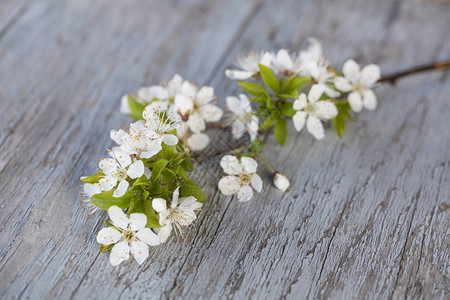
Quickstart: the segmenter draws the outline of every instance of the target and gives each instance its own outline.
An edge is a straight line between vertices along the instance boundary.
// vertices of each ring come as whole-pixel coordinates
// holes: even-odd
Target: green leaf
[[[105,174],[100,172],[100,173],[95,174],[80,180],[85,183],[90,183],[92,184],[97,183],[99,182],[101,178],[105,176]]]
[[[181,162],[180,165],[184,170],[188,172],[192,172],[194,169],[193,165],[191,161],[190,154],[186,154],[186,159]]]
[[[176,155],[176,145],[170,146],[169,146],[164,143],[161,144],[162,148],[160,152],[158,153],[162,158],[170,160],[170,159]]]
[[[262,123],[259,127],[260,130],[265,130],[272,126],[273,124],[277,119],[277,117],[276,116],[272,116],[264,120],[263,125]]]
[[[183,167],[179,166],[178,167],[176,173],[177,175],[186,180],[188,180],[188,176],[186,172]]]
[[[275,124],[274,132],[277,140],[280,144],[280,145],[284,146],[286,141],[287,135],[287,123],[285,119],[281,118],[279,118],[276,125]]]
[[[165,184],[170,184],[176,177],[175,173],[171,170],[169,170],[166,168],[160,173],[159,178],[160,181]]]
[[[138,102],[135,98],[129,95],[128,96],[128,103],[130,108],[131,114],[132,117],[136,120],[143,120],[143,118],[142,114],[144,109],[145,109],[146,105]]]
[[[279,80],[269,67],[265,66],[266,65],[259,64],[260,72],[261,75],[263,80],[268,87],[275,92],[278,92],[280,87],[280,82]]]
[[[163,227],[159,224],[159,220],[152,206],[152,200],[150,199],[144,199],[143,202],[143,212],[147,217],[147,225],[145,226],[152,228],[158,228]]]
[[[108,227],[115,227],[110,221],[106,220],[104,220],[105,225]]]
[[[251,144],[251,148],[252,152],[257,153],[261,152],[264,146],[264,145],[263,141],[259,138],[256,138]]]
[[[242,89],[250,94],[257,96],[263,94],[267,94],[267,93],[264,87],[260,85],[253,83],[241,81],[238,81],[237,83]]]
[[[135,196],[136,198],[135,191],[131,189],[130,189],[121,197],[113,197],[113,190],[104,192],[99,194],[96,194],[92,196],[92,201],[94,205],[101,209],[106,210],[110,207],[115,205],[123,209],[128,208],[130,204],[131,198],[132,200]]]
[[[165,168],[168,163],[168,160],[164,159],[160,159],[154,164],[151,177],[151,182],[154,182],[159,178],[160,174],[164,168]]]
[[[282,113],[287,116],[292,117],[297,112],[293,107],[293,103],[291,102],[289,103],[285,103],[278,106]]]
[[[149,186],[150,184],[150,183],[146,176],[144,175],[143,175],[137,179],[133,184],[132,186],[134,187],[141,186]]]
[[[155,182],[152,186],[148,188],[149,196],[154,197],[160,197],[163,192],[163,191],[159,182]]]
[[[293,91],[297,93],[300,90],[307,84],[311,81],[311,78],[309,77],[296,77],[289,80],[288,80],[285,91],[286,92],[290,94]]]
[[[201,188],[194,182],[190,180],[184,181],[181,186],[179,191],[180,193],[180,197],[185,197],[192,196],[196,198],[198,202],[202,203],[206,201],[206,197]]]
[[[109,251],[113,248],[115,244],[105,245],[102,244],[100,247],[100,252],[104,252]]]
[[[351,108],[347,101],[339,101],[335,103],[338,110],[338,114],[333,120],[333,125],[337,134],[339,137],[343,137],[345,134],[345,130],[346,120],[349,119],[351,120],[351,114],[350,116]]]

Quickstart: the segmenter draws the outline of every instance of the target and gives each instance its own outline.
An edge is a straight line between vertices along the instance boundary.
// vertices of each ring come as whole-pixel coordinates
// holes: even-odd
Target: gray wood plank
[[[339,66],[349,57],[356,57],[363,62],[378,62],[386,72],[437,59],[449,58],[448,24],[449,6],[405,1],[341,1],[332,3],[317,1],[244,2],[231,0],[213,2],[199,1],[179,2],[107,1],[34,1],[0,40],[0,49],[7,49],[0,62],[6,76],[0,76],[0,188],[1,192],[0,291],[1,298],[178,298],[252,298],[256,299],[299,298],[446,298],[450,295],[448,173],[450,137],[449,130],[449,75],[436,72],[403,80],[395,87],[383,86],[378,89],[379,109],[360,114],[344,139],[337,139],[330,130],[324,140],[317,142],[306,133],[294,134],[282,151],[271,136],[265,152],[279,169],[289,176],[294,185],[285,195],[266,184],[260,197],[244,204],[223,196],[215,188],[220,175],[216,160],[203,162],[192,176],[206,188],[208,200],[198,221],[183,241],[173,240],[151,252],[149,260],[140,268],[132,261],[118,268],[110,267],[107,254],[98,254],[94,235],[102,226],[103,214],[87,219],[74,201],[78,177],[89,172],[108,144],[108,130],[129,121],[118,113],[119,96],[142,85],[168,78],[175,70],[192,81],[213,83],[221,100],[238,89],[223,76],[223,69],[237,55],[253,50],[287,47],[297,49],[311,35],[323,40],[326,54]],[[261,165],[260,172],[269,183],[269,171]]]

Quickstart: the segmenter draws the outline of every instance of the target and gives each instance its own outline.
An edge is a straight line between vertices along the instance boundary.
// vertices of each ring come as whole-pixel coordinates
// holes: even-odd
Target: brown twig
[[[403,77],[417,73],[427,71],[436,70],[440,70],[450,68],[450,61],[446,61],[442,62],[437,62],[429,64],[411,68],[406,70],[381,77],[378,81],[378,83],[386,83],[395,84],[397,80]]]

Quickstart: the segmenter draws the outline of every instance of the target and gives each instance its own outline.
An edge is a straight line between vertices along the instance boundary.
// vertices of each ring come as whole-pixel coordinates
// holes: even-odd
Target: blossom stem
[[[386,83],[395,84],[397,80],[403,77],[417,73],[426,71],[437,70],[441,70],[445,69],[450,68],[450,61],[444,61],[442,62],[436,62],[429,64],[415,67],[399,72],[398,72],[384,76],[381,77],[378,81],[378,83]]]
[[[256,153],[256,154],[263,162],[269,169],[272,173],[275,172],[275,171],[268,162],[260,153]]]

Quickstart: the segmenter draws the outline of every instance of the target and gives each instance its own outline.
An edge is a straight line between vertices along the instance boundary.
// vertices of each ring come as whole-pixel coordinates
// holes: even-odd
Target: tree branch
[[[378,83],[386,83],[395,84],[397,80],[403,77],[417,73],[427,71],[436,70],[440,70],[450,68],[450,61],[445,61],[443,62],[437,62],[430,64],[420,66],[411,68],[406,70],[381,77],[378,81]]]

